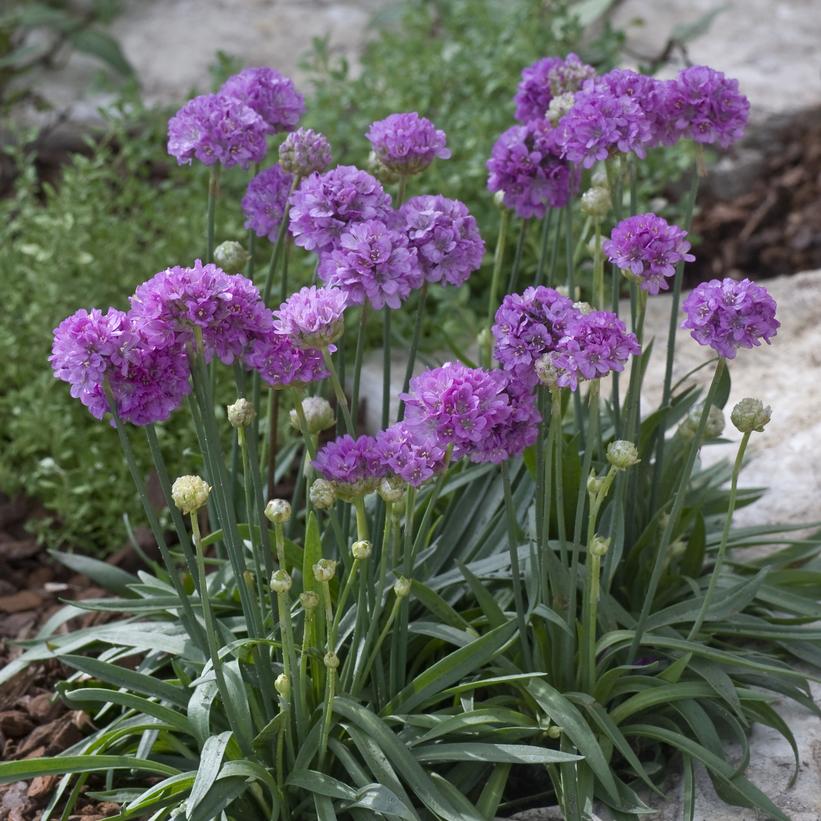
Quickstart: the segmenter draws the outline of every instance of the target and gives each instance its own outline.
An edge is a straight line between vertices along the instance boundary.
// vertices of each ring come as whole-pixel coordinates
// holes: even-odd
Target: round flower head
[[[185,515],[191,514],[206,505],[212,488],[198,475],[183,475],[174,480],[171,490],[172,500],[177,508]]]
[[[305,384],[321,380],[329,376],[324,364],[321,352],[315,349],[297,347],[289,337],[271,331],[254,339],[245,354],[244,363],[247,368],[258,372],[263,380],[272,387],[280,388],[296,383]]]
[[[474,271],[480,267],[484,256],[485,245],[480,235],[476,221],[462,202],[439,195],[416,196],[402,205],[399,212],[411,247],[416,249],[417,263],[426,282],[457,286],[462,285]]]
[[[257,236],[266,237],[272,242],[276,241],[281,222],[287,203],[292,180],[291,175],[285,172],[280,165],[276,164],[262,171],[251,180],[242,201],[242,209],[246,217],[244,227],[253,231]]]
[[[311,129],[300,128],[288,135],[279,148],[279,163],[285,171],[299,178],[303,178],[315,172],[323,172],[331,164],[332,158],[330,144],[324,135]]]
[[[579,315],[571,300],[551,288],[542,286],[528,288],[521,294],[506,295],[496,313],[492,332],[495,339],[494,355],[504,370],[510,372],[530,387],[535,386],[537,379],[535,366],[540,357],[554,350],[566,331],[567,325]]]
[[[587,79],[595,75],[595,69],[581,61],[575,53],[569,53],[565,59],[558,57],[545,57],[522,70],[522,78],[515,95],[516,119],[523,123],[544,118],[554,97],[577,91]]]
[[[731,359],[735,357],[738,348],[751,348],[760,345],[762,340],[768,343],[776,334],[781,323],[775,318],[776,302],[765,288],[746,279],[736,281],[730,278],[701,283],[688,295],[682,305],[686,318],[681,327],[691,330],[691,335],[699,344],[710,346],[722,357]]]
[[[686,241],[687,232],[651,212],[627,218],[615,226],[609,239],[603,242],[602,247],[609,260],[629,275],[635,277],[642,289],[654,295],[668,288],[667,278],[675,276],[675,265],[683,261],[691,262],[696,258],[689,253],[690,243]]]
[[[291,197],[290,230],[296,244],[301,247],[321,253],[333,249],[342,233],[350,223],[374,219],[390,221],[392,214],[390,197],[373,176],[352,166],[338,166],[323,174],[314,173],[305,178]]]
[[[454,459],[471,453],[493,427],[511,418],[510,398],[505,391],[508,381],[507,377],[502,371],[490,371],[479,368],[469,368],[458,362],[449,362],[441,367],[429,370],[411,380],[409,393],[401,395],[406,404],[406,424],[422,438],[431,437],[441,448],[452,444]]]
[[[333,349],[332,345],[343,333],[343,316],[347,301],[346,293],[341,290],[333,288],[319,288],[315,286],[306,286],[290,296],[274,313],[276,319],[275,328],[278,333],[288,337],[294,345],[300,348]]]
[[[704,66],[692,66],[682,70],[668,85],[666,102],[668,115],[677,134],[692,139],[698,143],[717,144],[724,148],[728,148],[742,137],[746,126],[750,107],[748,99],[740,93],[737,81],[726,77],[723,73]]]
[[[382,461],[375,437],[363,435],[355,439],[347,434],[324,445],[317,454],[312,464],[319,474],[332,484],[336,497],[349,502],[375,489],[380,479],[386,475],[386,469]]]
[[[407,236],[403,232],[389,228],[385,223],[379,220],[369,220],[349,225],[341,235],[337,247],[323,256],[318,269],[319,276],[327,285],[335,287],[346,294],[349,304],[362,304],[367,301],[373,308],[380,309],[386,306],[397,310],[411,292],[422,284],[422,274],[417,264],[415,249],[409,249]]]
[[[301,405],[307,429],[310,434],[317,434],[334,426],[336,421],[335,415],[332,407],[328,400],[320,396],[308,396],[301,400]],[[300,430],[299,416],[296,409],[291,409],[289,415],[290,424],[296,429]]]
[[[106,314],[94,308],[90,313],[80,309],[62,322],[55,330],[50,360],[55,376],[69,384],[72,397],[79,399],[97,419],[101,419],[110,409],[107,386],[121,419],[139,425],[163,421],[176,409],[190,390],[188,364],[185,351],[175,344],[155,349],[141,335],[130,316],[112,308]]]
[[[226,167],[239,165],[246,169],[250,164],[261,162],[267,150],[266,134],[268,129],[262,118],[251,108],[235,98],[219,94],[210,94],[196,97],[190,100],[169,120],[167,150],[181,164],[190,164],[194,158],[206,165],[221,164]]]
[[[377,438],[377,445],[382,460],[392,475],[417,488],[443,469],[445,465],[446,448],[429,436],[421,435],[422,431],[410,427],[403,422],[398,422],[381,432]]]
[[[630,356],[640,353],[640,347],[635,336],[626,330],[624,323],[613,313],[605,311],[593,311],[578,317],[568,325],[566,335],[561,339],[552,355],[552,360],[557,372],[557,385],[576,390],[580,379],[596,379],[614,371],[621,372]]]
[[[543,217],[547,207],[559,208],[567,203],[571,194],[572,181],[570,169],[560,157],[556,131],[545,121],[537,120],[524,125],[512,126],[500,136],[493,147],[487,167],[489,173],[488,188],[492,193],[503,192],[503,204],[522,218]]]
[[[294,130],[305,109],[304,97],[297,91],[292,81],[272,68],[259,67],[245,69],[228,79],[221,88],[221,94],[238,99],[255,111],[264,122],[270,133]]]
[[[373,148],[377,161],[391,171],[404,175],[412,175],[420,172],[429,166],[435,158],[448,159],[452,154],[446,146],[446,136],[444,131],[437,129],[431,121],[414,112],[393,114],[382,120],[372,123],[366,135]]]
[[[159,348],[176,342],[185,346],[194,340],[195,328],[201,334],[207,361],[216,356],[227,365],[242,355],[252,340],[270,331],[273,326],[272,314],[265,306],[258,290],[250,280],[240,275],[229,275],[213,264],[204,265],[197,259],[193,268],[173,267],[159,273],[139,286],[131,298],[131,312],[149,342]]]
[[[227,273],[239,273],[244,269],[249,259],[249,255],[245,248],[240,242],[234,241],[224,241],[214,248],[214,262]]]
[[[748,397],[743,399],[734,406],[731,413],[731,420],[734,426],[742,433],[763,432],[765,427],[770,421],[772,412],[770,406],[764,406],[762,400]]]

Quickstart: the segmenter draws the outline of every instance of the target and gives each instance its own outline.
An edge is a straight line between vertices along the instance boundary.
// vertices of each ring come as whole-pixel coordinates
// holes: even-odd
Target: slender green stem
[[[447,477],[447,469],[450,463],[452,457],[453,445],[449,445],[446,451],[442,468],[428,500],[420,525],[416,533],[411,554],[411,566],[405,569],[405,573],[410,573],[414,564],[415,559],[425,539],[426,535],[434,510]]]
[[[391,377],[391,368],[392,364],[391,355],[391,309],[386,305],[383,311],[383,372],[382,395],[382,410],[381,423],[383,430],[389,426],[390,409]]]
[[[485,327],[487,334],[481,353],[481,360],[484,367],[490,367],[491,361],[491,350],[490,331],[498,304],[498,293],[501,283],[501,276],[511,212],[506,208],[502,208],[500,215],[499,229],[493,267],[491,285],[488,298],[488,306]]]
[[[282,251],[288,226],[291,195],[296,188],[299,182],[299,178],[295,176],[290,187],[287,201],[279,227],[276,242],[273,249],[270,263],[264,284],[262,293],[265,304],[268,305],[269,303],[276,271]]]
[[[396,693],[404,681],[407,655],[407,643],[402,637],[407,635],[407,624],[409,616],[409,609],[407,598],[403,598],[399,611],[399,629],[393,632],[391,648],[389,685],[391,693]],[[406,492],[402,557],[403,575],[408,579],[412,578],[413,570],[413,549],[414,515],[416,496],[415,487],[409,486]]]
[[[403,599],[397,596],[395,600],[388,618],[373,647],[358,677],[359,682],[366,680],[375,660],[378,656],[382,646],[394,623],[399,612]],[[359,688],[355,683],[353,690],[357,692]]]
[[[565,217],[565,245],[566,267],[566,284],[568,291],[568,295],[571,300],[575,300],[574,261],[574,257],[572,209],[572,200],[567,203],[564,209]]]
[[[327,348],[322,349],[323,361],[330,375],[330,379],[338,404],[343,416],[348,434],[355,437],[355,429],[347,399],[341,384],[331,356]]]
[[[419,301],[414,325],[414,329],[403,383],[402,394],[407,393],[413,373],[421,335],[422,320],[424,314],[428,290],[428,283],[424,282],[419,293]],[[404,417],[405,402],[400,399],[397,416],[397,420],[401,421]]]
[[[286,232],[281,253],[282,257],[281,290],[281,302],[285,302],[289,295],[288,288],[288,282],[289,262],[291,243],[290,237]]]
[[[368,313],[368,306],[366,302],[361,309],[360,320],[357,335],[354,366],[354,371],[352,384],[351,407],[354,424],[356,425],[359,415],[361,375],[365,344]]]
[[[557,512],[557,526],[559,539],[561,563],[567,567],[567,542],[563,490],[564,486],[563,471],[563,447],[564,443],[562,419],[562,393],[560,387],[552,388],[551,428],[555,422],[556,427],[554,445],[555,449],[553,457],[555,472],[555,488]]]
[[[502,462],[501,467],[508,536],[508,548],[511,565],[511,576],[518,627],[524,662],[524,669],[533,669],[530,646],[527,636],[527,621],[525,610],[521,574],[519,563],[516,513],[512,495],[509,471],[507,462]]]
[[[731,484],[727,511],[715,563],[709,580],[708,587],[697,617],[688,635],[687,640],[692,641],[698,633],[706,617],[715,594],[718,581],[726,555],[730,531],[737,498],[737,488],[739,475],[743,464],[744,457],[751,433],[745,431],[740,442],[732,473]]]
[[[206,223],[206,262],[212,262],[215,243],[216,206],[219,194],[219,185],[221,170],[221,164],[218,162],[211,166],[209,177],[208,192]]]
[[[602,245],[601,220],[595,218],[594,223],[595,238],[594,261],[594,304],[600,310],[606,310],[605,300],[604,281],[604,261]]]
[[[368,521],[365,509],[364,499],[361,495],[355,498],[353,503],[356,515],[357,533],[358,540],[369,540],[369,535]]]
[[[289,596],[287,592],[277,592],[278,611],[283,649],[283,669],[291,684],[291,699],[294,706],[299,730],[299,736],[304,737],[306,730],[305,716],[303,712],[303,697],[299,687],[300,683],[294,673],[297,669],[295,643],[290,610]]]
[[[398,185],[397,200],[396,207],[397,209],[404,203],[406,194],[407,184],[407,176],[403,174],[399,178]]]
[[[548,242],[550,237],[550,232],[554,211],[552,208],[547,208],[542,223],[542,228],[540,246],[540,250],[537,264],[535,280],[535,285],[541,285],[544,281],[547,259]]]
[[[530,220],[523,218],[521,225],[515,251],[513,266],[512,266],[507,288],[507,293],[511,293],[515,292],[517,286],[526,236]]]
[[[269,392],[268,414],[267,451],[266,484],[270,498],[274,496],[274,492],[278,446],[278,435],[280,400],[279,391],[272,388]]]

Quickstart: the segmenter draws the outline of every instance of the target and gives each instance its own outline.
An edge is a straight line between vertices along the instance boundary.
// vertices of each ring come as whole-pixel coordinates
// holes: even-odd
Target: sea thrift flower
[[[402,175],[410,175],[418,173],[428,167],[435,158],[448,159],[452,154],[446,146],[446,136],[444,131],[437,129],[431,121],[414,112],[393,114],[382,120],[372,123],[366,135],[373,148],[376,160],[388,169]]]
[[[290,296],[273,314],[276,318],[275,327],[277,332],[288,337],[298,348],[312,348],[316,349],[329,348],[343,333],[343,314],[348,301],[345,292],[332,288],[319,288],[315,286],[306,286]]]
[[[565,59],[558,57],[545,57],[522,70],[522,79],[515,94],[516,119],[523,123],[544,118],[554,97],[577,91],[587,79],[595,75],[595,69],[581,61],[575,53],[569,53]]]
[[[411,379],[410,393],[400,395],[406,404],[406,424],[422,438],[431,437],[441,446],[453,445],[454,459],[469,454],[478,447],[489,431],[511,418],[510,399],[506,392],[508,377],[502,372],[467,367],[457,362],[450,362],[441,367],[430,370]]]
[[[609,260],[629,275],[635,277],[642,289],[653,295],[669,288],[666,278],[675,276],[675,265],[683,261],[691,262],[696,258],[689,253],[690,243],[686,241],[687,232],[651,212],[630,217],[620,222],[613,230],[610,238],[603,242],[602,247]]]
[[[321,476],[332,484],[336,497],[346,501],[350,501],[375,489],[379,480],[388,473],[382,461],[380,450],[374,437],[363,435],[355,439],[347,434],[324,445],[319,451],[313,461],[313,466]]]
[[[565,334],[568,324],[579,316],[579,312],[568,297],[563,296],[553,289],[543,286],[529,287],[521,294],[506,294],[496,314],[492,331],[495,341],[494,355],[502,368],[530,387],[534,387],[537,380],[535,364],[544,355],[554,350]]]
[[[373,308],[380,309],[386,306],[397,310],[411,292],[422,284],[422,273],[417,264],[415,249],[409,249],[407,236],[400,231],[391,229],[381,220],[369,220],[352,224],[341,234],[338,245],[334,250],[324,255],[318,268],[318,274],[327,285],[335,287],[347,294],[348,304],[362,304],[367,301]]]
[[[301,400],[301,405],[308,433],[313,434],[319,433],[334,426],[336,419],[333,409],[326,398],[318,396],[308,396]],[[289,417],[290,423],[295,429],[300,430],[299,416],[295,408],[290,410]]]
[[[210,94],[196,97],[190,100],[169,120],[167,149],[169,154],[177,159],[179,165],[190,164],[194,158],[207,165],[219,163],[226,167],[238,165],[246,168],[253,163],[261,162],[267,150],[267,125],[254,110],[237,99],[219,94]]]
[[[712,347],[720,356],[731,359],[735,357],[738,348],[751,348],[760,345],[762,340],[768,343],[776,334],[781,323],[775,318],[776,303],[765,288],[746,279],[737,282],[729,277],[722,280],[716,279],[699,284],[688,296],[682,304],[686,317],[682,327],[690,330],[693,338],[700,344]]]
[[[321,380],[328,376],[328,372],[324,364],[321,352],[315,349],[296,347],[289,337],[271,331],[254,339],[251,343],[244,357],[244,363],[247,368],[258,372],[263,380],[272,387],[279,388],[294,384],[305,384]]]
[[[731,414],[731,420],[734,426],[742,433],[762,432],[771,419],[772,412],[770,406],[764,406],[763,402],[756,398],[747,397],[738,402],[733,408]]]
[[[491,192],[503,192],[503,204],[522,218],[543,217],[547,207],[560,208],[570,199],[572,183],[570,169],[560,157],[560,150],[557,141],[557,132],[544,121],[534,121],[526,125],[513,126],[503,133],[495,143],[487,167],[489,173],[488,188]]]
[[[244,227],[253,231],[257,236],[266,237],[272,242],[276,241],[281,221],[285,211],[293,177],[276,164],[258,173],[250,182],[242,201],[242,209],[246,217]]]
[[[621,372],[630,356],[640,353],[640,346],[635,336],[626,330],[624,323],[613,313],[605,311],[594,311],[580,316],[568,325],[566,334],[560,341],[551,357],[557,370],[557,385],[576,390],[580,379],[595,379],[612,372]]]
[[[311,129],[300,128],[288,135],[279,148],[279,163],[286,172],[300,178],[305,177],[314,172],[323,172],[331,164],[332,158],[330,144],[324,135]]]
[[[416,249],[417,263],[426,282],[458,286],[464,283],[472,273],[480,267],[484,256],[485,245],[480,235],[476,221],[462,202],[437,195],[416,196],[402,205],[399,212],[411,247]]]
[[[238,429],[248,427],[256,417],[256,410],[252,402],[242,396],[233,403],[228,405],[226,409],[226,415],[231,426]]]
[[[206,505],[212,488],[198,475],[183,475],[174,480],[171,490],[172,499],[175,505],[182,513],[187,515],[195,512]]]
[[[749,113],[749,100],[740,92],[737,80],[727,78],[723,73],[704,66],[692,66],[682,70],[675,79],[668,84],[666,101],[668,108],[668,116],[672,120],[675,131],[681,136],[688,137],[699,143],[716,143],[723,148],[728,148],[743,136]]]
[[[246,68],[228,79],[221,88],[221,94],[238,99],[256,112],[265,123],[271,133],[294,130],[305,109],[304,97],[297,91],[292,81],[270,67]]]
[[[229,275],[213,264],[204,265],[197,259],[193,268],[173,267],[159,273],[139,286],[131,298],[131,312],[150,344],[160,348],[173,343],[187,345],[194,341],[196,331],[201,334],[206,361],[216,356],[226,365],[242,355],[252,340],[270,331],[273,326],[272,314],[265,306],[257,289],[249,279],[240,275]]]
[[[381,458],[392,474],[414,487],[418,487],[443,469],[445,465],[446,448],[428,436],[420,435],[420,431],[412,428],[403,422],[398,422],[381,432],[377,438],[377,445]]]
[[[375,219],[389,222],[392,215],[391,198],[373,176],[352,166],[338,166],[323,174],[315,173],[304,179],[291,198],[290,231],[297,246],[320,253],[331,250],[336,246],[340,236],[350,223]]]
[[[538,436],[541,417],[537,408],[535,395],[528,384],[510,374],[504,391],[507,394],[511,413],[509,418],[492,426],[469,455],[471,462],[483,463],[487,462],[498,464],[520,453],[535,442]]]

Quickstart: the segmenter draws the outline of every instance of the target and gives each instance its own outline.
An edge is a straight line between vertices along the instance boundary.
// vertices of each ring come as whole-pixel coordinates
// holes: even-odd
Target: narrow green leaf
[[[286,783],[289,786],[299,788],[315,794],[342,800],[355,801],[357,796],[356,790],[333,777],[318,771],[310,769],[292,771],[288,776]]]
[[[428,762],[455,761],[464,761],[521,764],[540,764],[565,763],[582,760],[581,756],[571,754],[548,748],[524,745],[459,742],[417,746],[413,750],[414,757],[419,761]]]
[[[192,789],[187,804],[187,818],[191,818],[195,810],[205,797],[215,781],[220,771],[225,751],[233,735],[233,731],[225,731],[217,735],[208,737],[203,745],[200,755],[200,762]]]
[[[437,593],[415,578],[412,582],[412,594],[422,605],[442,622],[450,626],[476,635],[476,631],[462,616]]]
[[[355,800],[346,806],[352,809],[356,808],[367,810],[371,813],[380,813],[390,818],[397,818],[403,821],[415,821],[416,817],[394,793],[385,786],[376,783],[366,785],[357,791]]]
[[[476,805],[479,812],[484,818],[494,818],[497,812],[506,788],[512,764],[501,763],[494,766],[489,777],[486,781]]]
[[[127,597],[133,595],[128,586],[138,582],[137,577],[112,564],[80,554],[52,550],[48,552],[62,564],[75,572],[86,576],[106,590]]]
[[[58,775],[70,773],[98,772],[102,775],[106,770],[127,769],[138,771],[154,772],[163,775],[174,775],[179,772],[176,768],[154,761],[139,759],[131,756],[105,755],[63,755],[51,758],[45,757],[4,762],[0,762],[0,784],[14,783],[21,780],[28,780],[37,776]]]
[[[99,59],[124,77],[134,77],[134,70],[116,40],[106,33],[98,29],[84,27],[69,34],[69,39],[76,50]]]
[[[487,618],[491,627],[495,628],[504,624],[509,621],[487,588],[471,571],[468,567],[460,562],[456,562],[458,567],[468,584],[480,607]]]
[[[106,703],[119,705],[153,717],[187,735],[194,735],[193,729],[186,717],[171,709],[128,692],[119,691],[103,688],[81,688],[61,693],[63,698],[73,703]]]

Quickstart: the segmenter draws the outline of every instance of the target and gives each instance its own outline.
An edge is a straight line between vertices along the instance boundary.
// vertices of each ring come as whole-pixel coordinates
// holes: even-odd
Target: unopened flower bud
[[[352,543],[351,550],[352,556],[356,559],[361,561],[369,558],[372,553],[372,546],[370,541],[364,540],[359,540]]]
[[[538,379],[540,383],[552,389],[557,386],[557,381],[558,373],[552,362],[551,354],[547,353],[539,357],[534,364],[534,368]]]
[[[592,496],[597,496],[601,489],[604,483],[604,479],[596,475],[595,471],[591,471],[587,481],[587,492]]]
[[[335,424],[335,418],[332,407],[328,401],[322,397],[316,396],[304,397],[301,403],[308,433],[316,434],[331,427]],[[298,414],[294,408],[289,413],[291,425],[298,430],[300,430]]]
[[[207,503],[211,488],[200,476],[192,475],[185,475],[177,478],[172,485],[171,493],[174,504],[185,514],[193,513],[202,507]]]
[[[281,697],[286,699],[289,697],[291,690],[291,686],[289,677],[284,672],[275,679],[274,685],[277,692]]]
[[[623,440],[615,440],[608,445],[606,455],[610,465],[620,470],[625,470],[641,462],[635,444],[629,441]]]
[[[583,193],[581,199],[581,210],[583,214],[596,220],[604,219],[609,213],[611,206],[611,199],[609,190],[604,187],[594,186]]]
[[[562,733],[562,729],[559,725],[551,724],[547,730],[547,734],[549,738],[554,739],[559,739]]]
[[[588,302],[581,301],[573,302],[573,307],[582,315],[586,315],[592,313],[594,309]]]
[[[214,262],[228,274],[237,274],[243,271],[250,257],[242,244],[236,241],[226,241],[219,244],[214,250]]]
[[[405,577],[401,576],[395,581],[393,588],[396,595],[399,598],[407,597],[410,593],[411,589],[411,581]]]
[[[292,584],[292,580],[289,574],[284,569],[279,569],[273,573],[270,583],[270,587],[271,591],[278,594],[287,593],[291,588]]]
[[[579,299],[581,292],[580,286],[574,286],[573,291],[572,298],[571,296],[570,289],[565,285],[558,285],[555,290],[561,295],[573,299],[574,301]]]
[[[590,555],[601,558],[606,555],[609,549],[611,539],[602,537],[597,534],[595,534],[592,539],[589,548]]]
[[[734,426],[742,433],[763,432],[764,428],[771,419],[771,407],[763,405],[761,400],[753,398],[744,398],[735,405],[731,413],[731,420]]]
[[[301,593],[299,597],[300,603],[304,610],[308,611],[316,608],[319,604],[319,596],[313,591],[306,591]]]
[[[323,558],[314,564],[312,568],[315,580],[319,582],[327,582],[334,578],[336,569],[336,561]]]
[[[401,176],[395,171],[389,168],[381,162],[374,151],[370,151],[367,161],[367,170],[384,185],[388,185],[397,183]]]
[[[255,588],[255,576],[252,570],[245,570],[243,573],[243,579],[247,587],[252,590]]]
[[[555,127],[559,122],[574,106],[574,95],[571,93],[563,93],[553,97],[550,102],[545,117]]]
[[[240,397],[233,404],[227,405],[227,416],[230,424],[235,428],[244,428],[251,424],[257,414],[253,404],[245,398]]]
[[[670,546],[670,552],[673,557],[679,557],[683,555],[686,551],[688,546],[687,542],[681,539],[676,539]]]
[[[329,509],[335,502],[335,492],[332,484],[326,480],[318,477],[312,484],[309,490],[309,498],[312,505],[317,509],[322,510]]]
[[[390,503],[394,503],[398,502],[403,498],[405,491],[405,484],[403,480],[396,476],[389,476],[381,480],[378,488],[378,492],[383,501]]]
[[[493,197],[493,201],[496,206],[501,209],[505,207],[504,202],[505,193],[503,190],[499,190],[494,193]]]
[[[712,405],[708,412],[704,434],[706,440],[717,438],[723,433],[725,425],[725,418],[723,412],[719,407]],[[690,410],[688,415],[678,428],[678,432],[684,439],[692,439],[696,435],[703,410],[703,403],[699,403]]]
[[[338,657],[334,652],[329,652],[325,654],[323,660],[326,668],[330,670],[336,670],[339,666],[340,662]]]
[[[283,499],[272,499],[267,504],[264,510],[264,514],[267,519],[273,523],[278,524],[282,524],[290,520],[292,513],[292,509],[290,503]]]

